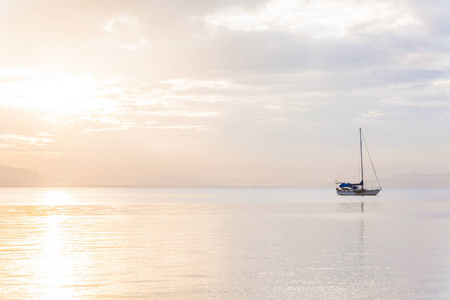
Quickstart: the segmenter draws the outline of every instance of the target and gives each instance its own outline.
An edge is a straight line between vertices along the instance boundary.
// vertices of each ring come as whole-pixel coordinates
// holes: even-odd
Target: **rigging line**
[[[364,134],[361,135],[363,135],[363,139],[365,146],[366,149],[372,166],[372,168],[374,172],[378,185],[379,186],[381,187],[376,171],[372,161],[368,147],[365,139]]]
[[[354,147],[354,150],[350,166],[347,177],[346,181],[349,182],[350,182],[350,174],[353,168],[353,165],[356,152],[357,148],[358,147]]]

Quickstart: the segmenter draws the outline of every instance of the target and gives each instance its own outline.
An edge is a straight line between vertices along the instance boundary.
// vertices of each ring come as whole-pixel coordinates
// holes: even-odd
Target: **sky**
[[[217,185],[310,186],[347,178],[358,139],[358,128],[362,126],[379,178],[405,173],[437,174],[450,172],[450,5],[449,1],[317,0],[173,0],[169,1],[123,0],[0,0],[0,165],[29,169],[50,177],[84,183],[114,185]]]

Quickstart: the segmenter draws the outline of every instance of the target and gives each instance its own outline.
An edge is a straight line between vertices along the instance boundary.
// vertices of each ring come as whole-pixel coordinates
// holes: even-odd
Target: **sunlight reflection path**
[[[42,285],[42,288],[39,294],[44,295],[43,299],[71,299],[76,295],[69,289],[64,287],[73,285],[74,277],[74,267],[77,262],[66,253],[67,233],[63,223],[67,220],[67,216],[56,215],[52,215],[45,218],[46,225],[41,242],[42,257],[36,257],[36,271]]]
[[[36,245],[37,250],[30,263],[33,269],[32,272],[36,277],[39,286],[36,292],[40,299],[73,299],[78,295],[76,288],[82,286],[86,283],[81,282],[85,277],[78,274],[77,270],[85,270],[88,262],[88,258],[87,254],[79,249],[79,240],[72,228],[71,216],[63,215],[64,210],[56,209],[49,211],[50,214],[37,217],[35,225],[38,235],[34,237],[32,242]],[[74,202],[69,192],[57,190],[45,191],[41,196],[42,204],[53,207],[59,207],[63,205],[69,205]]]

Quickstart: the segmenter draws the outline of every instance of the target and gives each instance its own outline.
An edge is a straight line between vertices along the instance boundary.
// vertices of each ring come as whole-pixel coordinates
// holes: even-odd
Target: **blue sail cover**
[[[361,186],[363,185],[363,181],[359,182],[361,183],[353,183],[355,184],[349,183],[342,183],[338,186],[341,188],[346,187]]]

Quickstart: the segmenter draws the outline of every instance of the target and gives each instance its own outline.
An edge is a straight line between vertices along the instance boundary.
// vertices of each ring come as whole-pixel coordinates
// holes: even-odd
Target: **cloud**
[[[167,130],[171,129],[180,130],[190,130],[203,131],[210,130],[210,128],[204,126],[198,125],[176,125],[164,126],[160,126],[150,125],[152,126],[147,126],[146,129],[158,129]]]
[[[337,163],[337,152],[346,146],[349,129],[364,125],[379,144],[419,146],[419,139],[427,139],[431,148],[442,154],[449,143],[438,138],[449,126],[450,59],[448,15],[449,5],[443,2],[416,1],[371,1],[216,0],[170,1],[137,0],[53,1],[47,0],[25,1],[8,1],[0,2],[0,36],[5,46],[0,49],[0,126],[4,144],[43,150],[47,153],[63,153],[55,165],[78,178],[99,174],[105,181],[114,179],[111,174],[121,174],[139,181],[165,175],[167,183],[174,174],[188,173],[194,164],[203,166],[192,182],[201,182],[207,178],[219,178],[232,183],[238,176],[219,172],[230,164],[244,182],[264,182],[277,171],[284,170],[273,182],[292,181],[304,170],[317,178],[324,178]],[[63,172],[42,159],[27,160],[25,155],[18,160],[50,172]],[[39,138],[53,140],[40,147],[31,143]],[[327,156],[330,160],[313,169],[311,161],[322,161]],[[17,153],[11,148],[4,153]]]
[[[2,146],[0,147],[8,148],[23,149],[24,147],[33,146],[45,146],[55,141],[49,138],[40,136],[36,137],[23,136],[19,135],[9,134],[3,134],[1,135],[0,136],[0,140],[2,140]]]
[[[380,122],[385,115],[385,113],[379,111],[373,110],[375,111],[370,111],[356,118],[356,120],[360,123],[367,123]]]
[[[232,30],[251,31],[283,31],[306,34],[318,38],[340,38],[355,34],[383,32],[401,29],[410,26],[416,25],[418,21],[410,9],[404,2],[378,1],[366,1],[362,2],[346,1],[303,1],[281,0],[269,2],[255,12],[250,12],[234,7],[207,16],[202,19],[211,26],[228,28]]]
[[[0,72],[0,82],[11,82],[18,81],[35,78],[39,75],[38,74],[34,69],[24,66],[20,66],[10,69],[1,69]]]
[[[199,111],[194,112],[190,111],[184,111],[170,110],[168,111],[141,111],[137,112],[138,115],[166,117],[181,117],[196,118],[200,118],[216,116],[220,113],[217,112]]]
[[[124,15],[125,16],[115,17],[111,18],[105,25],[102,30],[105,32],[105,39],[110,41],[113,45],[121,47],[128,50],[136,50],[147,45],[148,42],[144,32],[142,32],[140,23],[135,17]]]

